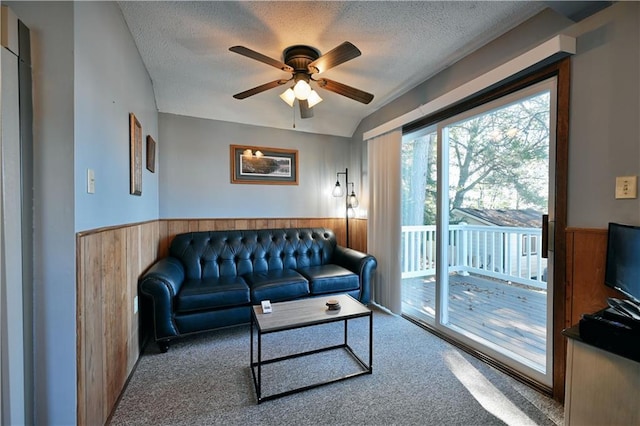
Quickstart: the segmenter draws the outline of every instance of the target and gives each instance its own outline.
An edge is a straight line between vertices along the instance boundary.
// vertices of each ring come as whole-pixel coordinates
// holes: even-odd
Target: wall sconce
[[[351,184],[351,193],[345,197],[345,209],[346,231],[346,247],[349,248],[349,219],[355,217],[355,209],[359,204],[359,203],[354,191],[354,182],[349,182],[348,173],[348,168],[346,168],[344,172],[337,172],[337,177],[335,187],[333,188],[332,195],[335,197],[341,197],[345,195],[345,192],[343,188],[340,184],[339,175],[345,175],[345,187]]]

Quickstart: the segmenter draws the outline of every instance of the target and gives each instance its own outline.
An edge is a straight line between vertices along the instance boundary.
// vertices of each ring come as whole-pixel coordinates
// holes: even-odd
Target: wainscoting
[[[76,235],[77,273],[77,424],[82,425],[98,425],[106,423],[139,357],[145,337],[141,326],[142,320],[140,312],[134,313],[134,299],[137,295],[138,278],[158,259],[167,256],[171,239],[180,232],[239,229],[259,229],[293,227],[325,227],[334,230],[340,245],[345,245],[345,220],[332,218],[308,219],[182,219],[160,220],[81,232]],[[362,251],[367,251],[367,220],[354,219],[349,221],[350,229],[350,247]]]
[[[565,327],[569,327],[578,323],[582,314],[595,312],[607,306],[607,297],[624,297],[622,294],[604,285],[605,260],[607,244],[607,229],[586,229],[570,228],[566,230],[567,252],[566,275],[566,288]]]
[[[137,295],[137,281],[140,274],[148,268],[157,257],[159,225],[157,221],[78,233],[76,238],[77,266],[77,417],[79,425],[96,425],[105,423],[121,392],[140,354],[140,321],[138,313],[134,313],[134,299]]]

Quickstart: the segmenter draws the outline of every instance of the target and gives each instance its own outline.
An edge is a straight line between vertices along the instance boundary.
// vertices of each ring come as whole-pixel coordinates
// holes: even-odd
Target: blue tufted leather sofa
[[[274,302],[346,292],[366,305],[370,300],[372,272],[378,265],[373,256],[337,245],[335,234],[327,228],[281,229],[193,232],[176,235],[170,245],[169,256],[156,262],[139,280],[139,289],[143,297],[143,309],[150,313],[154,337],[162,352],[166,352],[172,340],[188,334],[250,322],[250,307],[266,299]]]

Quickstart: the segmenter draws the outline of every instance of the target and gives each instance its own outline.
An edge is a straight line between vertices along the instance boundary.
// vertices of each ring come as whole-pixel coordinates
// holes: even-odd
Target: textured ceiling
[[[230,46],[241,45],[281,61],[284,48],[297,44],[311,45],[323,54],[345,41],[350,41],[362,51],[362,55],[319,75],[374,94],[373,102],[366,105],[325,90],[316,89],[325,101],[314,107],[314,118],[302,120],[296,108],[295,130],[350,137],[362,119],[404,92],[544,9],[544,3],[527,1],[433,2],[360,1],[300,2],[241,1],[223,2],[151,2],[126,1],[118,3],[152,80],[158,108],[162,112],[292,130],[294,110],[278,98],[284,87],[275,88],[243,100],[235,100],[232,95],[267,82],[291,76],[278,69],[229,51]]]

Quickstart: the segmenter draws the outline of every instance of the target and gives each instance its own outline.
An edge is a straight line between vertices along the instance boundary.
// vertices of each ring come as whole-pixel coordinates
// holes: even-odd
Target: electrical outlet
[[[137,314],[138,310],[138,296],[135,296],[133,300],[133,313],[136,314]]]
[[[618,199],[633,199],[637,198],[637,176],[623,176],[621,177],[616,177],[615,198]]]

